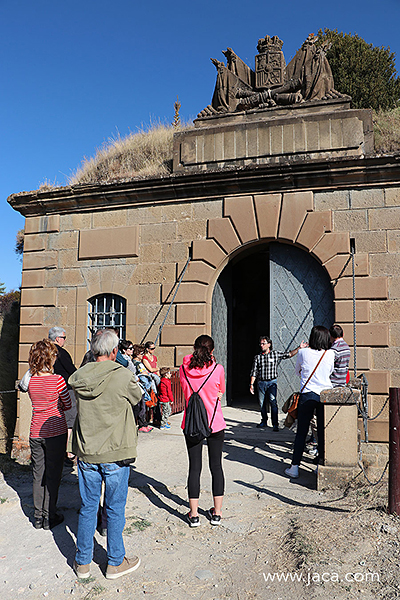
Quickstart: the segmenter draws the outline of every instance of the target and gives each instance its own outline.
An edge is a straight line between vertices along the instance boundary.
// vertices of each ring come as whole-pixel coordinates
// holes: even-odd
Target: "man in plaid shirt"
[[[254,383],[257,378],[258,397],[261,410],[261,423],[256,427],[263,428],[267,427],[268,413],[268,403],[271,407],[271,416],[273,431],[279,431],[278,422],[277,391],[277,367],[281,360],[290,358],[297,354],[298,350],[308,346],[302,341],[299,347],[293,350],[284,352],[276,351],[272,350],[272,340],[267,336],[261,336],[259,342],[262,351],[254,357],[253,363],[250,375],[250,392],[254,395]]]

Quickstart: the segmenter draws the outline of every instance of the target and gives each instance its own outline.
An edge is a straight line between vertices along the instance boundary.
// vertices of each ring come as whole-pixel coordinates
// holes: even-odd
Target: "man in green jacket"
[[[77,546],[74,568],[79,580],[90,577],[90,568],[93,555],[93,541],[97,520],[97,514],[101,493],[102,481],[105,485],[105,504],[107,515],[107,553],[108,563],[106,573],[107,579],[115,579],[136,569],[141,561],[138,557],[126,558],[122,534],[125,523],[125,513],[130,467],[136,456],[137,438],[137,429],[132,408],[140,401],[142,393],[129,370],[115,363],[119,341],[117,336],[112,330],[99,330],[91,342],[91,350],[96,360],[81,367],[69,378],[69,384],[73,389],[76,397],[78,413],[70,441],[71,451],[78,456],[78,475],[81,504],[78,523]]]

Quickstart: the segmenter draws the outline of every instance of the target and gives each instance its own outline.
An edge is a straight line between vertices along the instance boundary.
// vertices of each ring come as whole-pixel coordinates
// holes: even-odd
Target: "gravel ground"
[[[303,599],[391,599],[400,597],[400,520],[386,513],[387,491],[385,484],[376,487],[366,486],[359,479],[350,488],[322,493],[316,491],[311,457],[305,456],[299,480],[291,481],[282,473],[290,461],[293,433],[286,430],[276,433],[270,428],[261,431],[254,426],[260,418],[256,411],[227,408],[223,410],[228,424],[224,457],[226,493],[222,526],[212,528],[205,515],[211,505],[210,482],[205,451],[200,504],[201,527],[190,529],[184,519],[188,509],[186,493],[187,457],[178,414],[173,416],[171,430],[140,434],[138,459],[131,471],[124,536],[127,556],[139,555],[142,561],[138,571],[111,582],[104,577],[106,562],[106,539],[96,533],[94,558],[89,581],[78,582],[72,570],[75,548],[79,501],[76,470],[64,469],[58,505],[66,521],[51,531],[35,530],[31,522],[33,513],[31,472],[29,467],[17,465],[3,456],[1,461],[3,474],[0,478],[0,597],[5,600],[73,597],[80,600],[103,600],[137,598],[260,599],[272,600]]]

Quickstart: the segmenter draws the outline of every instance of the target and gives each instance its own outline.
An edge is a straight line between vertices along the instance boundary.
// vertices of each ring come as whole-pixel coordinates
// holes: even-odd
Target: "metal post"
[[[390,388],[389,391],[389,488],[388,509],[390,514],[395,514],[400,515],[400,388]]]

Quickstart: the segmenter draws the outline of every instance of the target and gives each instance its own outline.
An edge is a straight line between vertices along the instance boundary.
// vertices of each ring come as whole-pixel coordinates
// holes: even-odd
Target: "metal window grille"
[[[89,345],[94,333],[99,329],[112,327],[118,330],[119,339],[125,339],[126,327],[126,300],[118,295],[110,294],[103,294],[91,298],[88,302],[88,327],[87,336]]]

